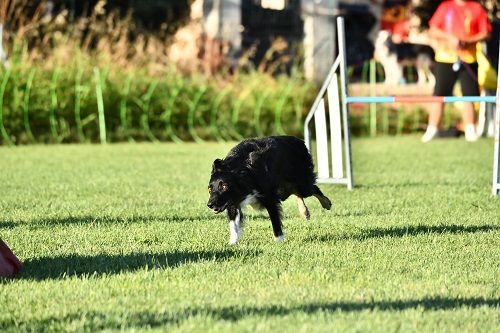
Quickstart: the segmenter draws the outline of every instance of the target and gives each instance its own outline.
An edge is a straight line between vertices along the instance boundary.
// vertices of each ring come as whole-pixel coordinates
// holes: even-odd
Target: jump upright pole
[[[352,190],[354,185],[354,178],[352,170],[352,155],[350,133],[349,117],[347,103],[348,92],[347,71],[346,53],[345,32],[344,19],[340,16],[337,20],[337,29],[339,48],[339,52],[340,66],[339,64],[341,85],[340,89],[341,91],[341,104],[343,117],[344,137],[346,160],[347,186],[349,190]]]
[[[339,54],[334,61],[304,122],[304,141],[309,151],[313,154],[311,132],[309,127],[313,120],[315,125],[317,165],[317,183],[342,184],[351,190],[354,184],[352,173],[352,162],[349,123],[346,100],[347,96],[346,63],[345,37],[343,21],[341,17],[337,21],[338,48]],[[327,113],[330,127],[330,136],[327,130]],[[339,87],[339,76],[339,72],[341,85]]]
[[[499,52],[497,72],[497,80],[496,103],[495,114],[494,137],[494,148],[493,169],[492,192],[492,196],[498,196],[500,191],[500,46],[499,48]]]

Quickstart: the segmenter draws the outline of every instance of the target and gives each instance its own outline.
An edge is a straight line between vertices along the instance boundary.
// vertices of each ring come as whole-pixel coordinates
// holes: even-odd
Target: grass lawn
[[[284,203],[286,242],[278,244],[273,241],[271,224],[263,213],[248,208],[246,232],[238,246],[228,246],[228,229],[225,215],[215,215],[206,207],[208,179],[213,159],[224,156],[232,144],[148,144],[0,147],[0,236],[24,263],[23,272],[15,279],[0,279],[0,332],[89,331],[249,332],[425,332],[498,332],[500,325],[500,201],[491,197],[493,142],[485,139],[472,143],[453,139],[421,144],[416,136],[353,140],[355,191],[347,191],[343,186],[321,185],[322,190],[335,204],[331,211],[323,210],[315,198],[306,199],[312,218],[308,223],[299,216],[293,197]]]

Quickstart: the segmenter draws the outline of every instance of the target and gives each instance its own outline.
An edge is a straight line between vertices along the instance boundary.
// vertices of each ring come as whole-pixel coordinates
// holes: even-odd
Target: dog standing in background
[[[405,81],[403,69],[407,65],[411,65],[415,67],[417,71],[419,85],[423,85],[427,83],[433,86],[435,83],[435,79],[431,71],[431,66],[434,59],[434,50],[429,45],[406,43],[407,42],[397,43],[393,43],[392,36],[387,30],[380,30],[375,41],[375,49],[374,54],[375,60],[381,63],[384,69],[385,75],[385,84],[397,85]]]
[[[310,219],[310,213],[304,201],[306,197],[315,196],[324,208],[329,210],[332,205],[330,201],[315,184],[316,178],[312,159],[303,141],[291,136],[272,136],[258,139],[247,139],[232,148],[224,159],[216,159],[213,163],[208,189],[210,196],[207,206],[217,214],[227,210],[230,232],[230,244],[236,244],[240,238],[243,231],[243,214],[242,209],[249,204],[256,208],[265,208],[270,216],[274,236],[276,241],[284,241],[281,219],[281,202],[293,194],[297,197],[299,211],[306,219]]]

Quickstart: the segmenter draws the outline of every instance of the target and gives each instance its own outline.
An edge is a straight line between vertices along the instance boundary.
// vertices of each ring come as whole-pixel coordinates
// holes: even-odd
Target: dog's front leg
[[[242,227],[243,220],[243,216],[242,212],[240,208],[233,206],[229,206],[227,212],[228,210],[229,226],[230,235],[229,244],[231,245],[235,245],[238,241],[241,236],[243,228]]]

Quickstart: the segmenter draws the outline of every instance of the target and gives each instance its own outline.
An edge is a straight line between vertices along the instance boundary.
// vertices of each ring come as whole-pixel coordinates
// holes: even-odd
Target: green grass
[[[213,158],[224,156],[232,144],[164,144],[33,146],[0,149],[1,158],[0,235],[24,262],[24,270],[16,279],[0,279],[0,331],[88,331],[251,332],[364,332],[497,332],[500,325],[499,265],[500,261],[500,201],[491,197],[492,159],[493,142],[485,139],[471,145],[463,140],[443,140],[424,145],[414,136],[353,140],[356,189],[349,192],[342,186],[321,185],[334,204],[332,211],[325,211],[314,198],[306,199],[313,219],[309,223],[299,217],[294,199],[284,202],[286,241],[280,244],[273,242],[270,223],[265,215],[248,208],[247,226],[240,245],[228,246],[228,230],[225,216],[213,215],[206,207],[208,179]]]

